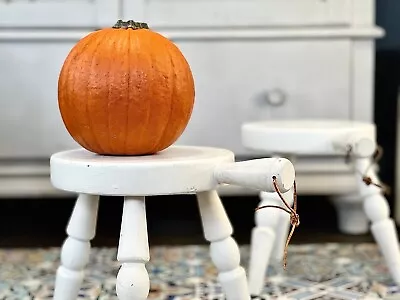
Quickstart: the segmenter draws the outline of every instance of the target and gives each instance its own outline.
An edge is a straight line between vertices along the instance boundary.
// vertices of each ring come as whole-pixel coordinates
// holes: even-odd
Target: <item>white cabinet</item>
[[[125,18],[133,18],[145,20],[154,28],[165,27],[163,28],[202,27],[230,27],[277,26],[285,26],[350,25],[352,21],[352,0],[231,0],[171,0],[167,1],[163,0],[125,0],[123,13]]]
[[[57,87],[58,77],[63,61],[76,41],[46,41],[22,40],[10,42],[0,41],[0,95],[0,159],[12,158],[17,159],[31,159],[48,157],[56,151],[78,146],[68,134],[60,118],[57,99]]]
[[[196,101],[192,119],[178,143],[222,147],[234,150],[238,156],[250,155],[240,143],[240,126],[242,122],[251,120],[297,118],[335,118],[373,121],[374,39],[382,35],[382,31],[374,25],[374,0],[73,0],[0,0],[0,195],[43,194],[56,192],[49,184],[48,159],[51,153],[77,146],[65,130],[57,106],[57,79],[63,60],[76,41],[94,29],[113,25],[119,18],[147,22],[152,29],[166,35],[179,45],[192,67],[196,84]]]
[[[66,28],[98,27],[109,26],[110,22],[115,22],[119,15],[120,4],[118,0],[54,0],[50,1],[46,0],[0,0],[0,27],[8,27],[25,29],[34,28],[48,28],[57,29]]]
[[[187,129],[179,141],[182,144],[197,144],[229,148],[239,155],[249,154],[240,144],[240,127],[243,122],[254,120],[296,118],[338,118],[347,119],[351,117],[350,92],[350,42],[346,40],[301,40],[297,41],[287,40],[277,42],[273,40],[223,41],[182,41],[177,42],[190,64],[194,75],[196,87],[196,100],[192,117]]]

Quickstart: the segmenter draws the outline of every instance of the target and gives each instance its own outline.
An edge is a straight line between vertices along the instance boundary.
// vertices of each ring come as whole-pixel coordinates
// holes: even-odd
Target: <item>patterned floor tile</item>
[[[256,300],[284,299],[291,300],[313,300],[388,299],[400,300],[400,287],[393,283],[376,245],[372,244],[332,244],[312,245],[294,245],[290,247],[289,255],[288,270],[284,271],[281,264],[272,264],[266,273],[265,284],[262,294],[251,299]],[[155,247],[151,249],[151,261],[147,266],[151,281],[150,300],[224,300],[224,294],[216,278],[217,272],[210,259],[208,246],[193,246],[181,247]],[[55,273],[59,263],[59,248],[26,250],[14,249],[0,250],[0,300],[37,300],[52,299]],[[116,260],[116,248],[94,248],[91,253],[90,262],[86,273],[86,277],[79,294],[79,299],[117,300],[115,292],[115,278],[120,265]],[[241,249],[242,259],[245,268],[249,257],[249,247],[244,245]]]

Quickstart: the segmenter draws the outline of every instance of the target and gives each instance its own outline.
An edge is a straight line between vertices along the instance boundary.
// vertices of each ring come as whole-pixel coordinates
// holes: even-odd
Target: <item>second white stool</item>
[[[371,164],[371,157],[376,149],[375,125],[371,124],[348,121],[308,120],[293,120],[289,121],[269,121],[244,124],[242,128],[242,138],[243,144],[246,148],[265,152],[268,155],[278,155],[289,158],[296,165],[296,156],[319,157],[332,157],[350,158],[349,163],[353,169],[356,184],[353,197],[359,197],[362,201],[366,217],[372,224],[370,228],[375,239],[385,259],[394,280],[400,284],[400,252],[395,224],[390,217],[389,205],[380,188],[372,184],[368,185],[362,180],[362,176],[370,178],[373,183],[379,184],[379,180],[375,171]],[[266,270],[271,258],[282,259],[283,248],[289,229],[289,216],[284,212],[266,209],[257,211],[255,216],[256,226],[253,230],[251,240],[251,254],[249,266],[249,287],[251,295],[260,295],[264,284]],[[278,205],[280,201],[275,193],[262,192],[260,196],[262,200],[260,205]],[[349,211],[342,216],[342,222],[349,218],[360,216],[363,212]],[[288,203],[293,199],[292,192],[288,192],[283,195]],[[341,203],[352,200],[341,195],[341,199],[336,199]],[[336,178],[332,176],[332,182]]]

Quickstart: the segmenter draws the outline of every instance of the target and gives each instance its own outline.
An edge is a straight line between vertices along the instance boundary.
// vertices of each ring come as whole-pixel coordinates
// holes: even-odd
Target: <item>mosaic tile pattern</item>
[[[291,245],[289,253],[288,270],[284,271],[280,264],[270,266],[267,272],[263,294],[259,297],[254,297],[255,300],[280,299],[306,300],[317,299],[321,300],[380,299],[400,299],[400,288],[392,282],[378,249],[374,244],[343,245],[335,244],[324,244],[320,245]],[[152,247],[151,252],[151,261],[147,266],[151,279],[151,288],[149,299],[158,300],[223,300],[224,296],[220,286],[216,280],[216,270],[210,261],[208,248],[204,246],[187,246],[185,247]],[[59,263],[59,247],[49,249],[17,250],[0,250],[0,300],[52,299],[54,285],[54,275]],[[81,299],[116,300],[115,289],[115,277],[120,264],[116,260],[116,249],[104,248],[94,248],[91,253],[91,259],[79,297]],[[249,247],[244,245],[241,249],[243,264],[246,268],[249,252]]]

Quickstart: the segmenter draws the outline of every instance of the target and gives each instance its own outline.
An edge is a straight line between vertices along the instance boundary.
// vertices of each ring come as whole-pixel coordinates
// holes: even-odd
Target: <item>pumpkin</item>
[[[194,104],[195,90],[193,77],[189,64],[177,46],[165,37],[149,29],[146,23],[139,23],[131,21],[124,22],[120,20],[113,27],[97,30],[84,37],[71,49],[62,66],[58,81],[58,100],[59,108],[64,125],[74,140],[87,150],[102,155],[145,155],[157,153],[173,144],[182,134],[189,122]]]

